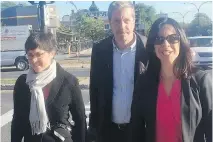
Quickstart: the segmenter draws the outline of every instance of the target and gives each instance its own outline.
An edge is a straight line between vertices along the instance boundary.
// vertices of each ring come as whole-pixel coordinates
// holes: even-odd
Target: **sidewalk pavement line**
[[[0,93],[1,91],[1,96],[2,94],[3,93],[13,93],[13,90],[1,90]]]
[[[12,121],[13,109],[11,109],[11,110],[4,114],[0,117],[1,121],[1,127],[2,127],[8,123]]]

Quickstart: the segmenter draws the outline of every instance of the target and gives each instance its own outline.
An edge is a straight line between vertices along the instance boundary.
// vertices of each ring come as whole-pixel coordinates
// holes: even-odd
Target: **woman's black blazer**
[[[85,142],[86,128],[86,119],[84,103],[83,101],[81,92],[77,78],[67,72],[57,63],[57,74],[55,79],[51,82],[51,86],[49,92],[50,94],[45,102],[46,106],[46,109],[51,125],[56,125],[56,123],[64,124],[71,127],[69,120],[68,122],[69,116],[69,112],[70,112],[75,125],[72,127],[72,131],[70,132],[62,129],[61,132],[64,137],[71,137],[74,142]],[[12,121],[11,132],[11,142],[20,142],[23,137],[25,142],[34,142],[40,141],[42,135],[31,136],[31,129],[29,121],[30,103],[31,99],[31,95],[29,87],[26,83],[26,74],[22,74],[17,80],[15,84],[13,96],[14,104],[14,112]]]

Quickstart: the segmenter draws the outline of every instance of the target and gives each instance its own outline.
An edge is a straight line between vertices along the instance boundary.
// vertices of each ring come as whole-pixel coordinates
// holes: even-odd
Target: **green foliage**
[[[145,26],[145,32],[147,35],[149,31],[151,26],[153,23],[157,18],[156,11],[154,7],[146,5],[142,3],[138,3],[137,5],[136,3],[135,9],[137,14],[137,11],[140,11],[138,12],[139,14],[141,24],[142,22]]]
[[[14,2],[10,1],[4,1],[2,2],[1,3],[1,9],[15,6],[18,5]]]
[[[211,19],[205,14],[203,13],[199,13],[197,14],[196,14],[194,19],[191,22],[188,27],[186,31],[188,36],[192,36],[201,35],[205,36],[212,35],[212,23]]]
[[[18,3],[11,1],[2,1],[1,4],[1,9],[12,7],[16,6],[20,4],[24,6],[27,6],[28,4],[24,2]]]
[[[62,25],[60,25],[60,26],[57,30],[57,32],[62,33],[60,34],[69,35],[67,36],[72,35],[72,31],[66,27]]]
[[[72,31],[65,27],[66,26],[61,25],[60,26],[57,30],[57,40],[56,38],[58,45],[58,51],[60,52],[64,52],[65,54],[68,50],[69,45],[70,46],[73,36]]]
[[[103,38],[104,38],[105,34],[104,28],[104,24],[103,20],[102,20],[98,18],[91,17],[84,15],[79,15],[77,18],[77,26],[76,28],[79,33],[80,33],[80,37],[83,38],[90,39],[94,41],[97,41]]]

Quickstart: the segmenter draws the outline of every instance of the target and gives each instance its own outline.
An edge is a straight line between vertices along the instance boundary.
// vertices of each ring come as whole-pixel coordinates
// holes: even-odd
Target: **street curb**
[[[67,69],[71,69],[69,68],[74,69],[90,69],[90,64],[89,67],[81,67],[83,66],[79,67],[79,66],[76,67],[68,65],[61,65],[62,68]]]
[[[7,84],[9,85],[1,85],[1,90],[13,90],[14,89],[14,85],[10,84],[12,85]],[[80,89],[84,90],[89,89],[89,85],[85,84],[80,84],[79,87],[80,85]]]

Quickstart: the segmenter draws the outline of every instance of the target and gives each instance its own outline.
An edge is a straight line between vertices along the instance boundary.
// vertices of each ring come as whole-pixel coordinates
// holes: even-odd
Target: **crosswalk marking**
[[[1,122],[0,120],[1,124],[0,123],[1,126],[2,127],[8,123],[12,121],[13,109],[12,109],[6,113],[0,117]]]
[[[2,127],[12,121],[13,109],[11,109],[11,110],[1,116],[0,117],[0,123],[1,121],[0,126]],[[88,104],[89,105],[85,105],[85,113],[87,117],[86,119],[87,125],[89,123],[89,119],[90,109],[90,105]],[[70,122],[73,123],[73,122],[74,121]]]

